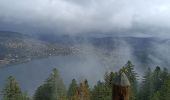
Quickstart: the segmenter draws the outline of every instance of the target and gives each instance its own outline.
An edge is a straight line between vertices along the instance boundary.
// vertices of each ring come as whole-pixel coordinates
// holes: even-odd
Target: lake
[[[66,86],[67,87],[73,78],[75,78],[79,81],[80,81],[86,78],[89,80],[89,83],[91,86],[95,84],[98,80],[102,79],[106,69],[107,68],[103,67],[102,62],[98,61],[99,60],[93,57],[88,58],[83,56],[69,55],[71,56],[56,56],[45,58],[33,60],[29,62],[21,64],[13,65],[8,66],[0,68],[0,89],[2,90],[3,86],[4,87],[7,77],[11,75],[15,76],[21,87],[23,91],[29,92],[28,93],[29,95],[33,95],[37,87],[41,85],[47,78],[51,72],[53,68],[57,68],[59,70],[60,74],[63,79]]]

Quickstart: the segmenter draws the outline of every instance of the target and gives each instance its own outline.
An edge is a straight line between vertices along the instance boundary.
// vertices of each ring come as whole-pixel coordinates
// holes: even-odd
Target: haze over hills
[[[1,7],[0,14],[0,30],[8,30],[15,31],[23,33],[32,34],[35,36],[35,32],[40,35],[35,38],[30,37],[35,43],[40,42],[41,46],[43,45],[47,46],[47,44],[54,45],[64,46],[66,48],[69,46],[73,47],[82,51],[90,48],[94,55],[93,48],[95,51],[99,51],[97,55],[101,54],[102,51],[113,58],[105,57],[113,60],[115,56],[120,60],[127,61],[127,59],[133,60],[137,63],[148,66],[156,65],[165,66],[169,66],[169,61],[170,57],[166,55],[170,53],[169,46],[169,42],[170,34],[169,35],[170,30],[169,13],[169,1],[156,0],[158,2],[152,1],[147,1],[139,0],[141,1],[121,0],[108,0],[110,1],[102,0],[61,0],[57,1],[53,0],[40,0],[36,1],[31,0],[27,1],[15,1],[5,0],[0,3]],[[28,54],[29,55],[33,54],[27,48],[22,51],[27,50]],[[2,51],[5,53],[6,49],[4,45]],[[105,33],[111,34],[109,36],[105,35]],[[29,39],[24,40],[31,43]],[[32,14],[28,17],[27,13]],[[61,34],[56,36],[53,34]],[[154,37],[162,37],[160,38],[156,38]],[[96,34],[91,34],[91,32],[94,33]],[[117,35],[120,36],[122,37],[117,37]],[[38,45],[34,47],[39,47]],[[76,37],[71,36],[75,35]],[[32,52],[36,50],[32,50]],[[4,56],[3,54],[0,56]],[[81,48],[86,47],[83,49]]]
[[[105,59],[104,62],[110,64],[107,66],[112,66],[113,64],[119,66],[121,66],[122,62],[126,62],[127,60],[131,60],[138,66],[148,67],[152,67],[158,65],[165,67],[169,65],[170,64],[168,61],[170,58],[165,54],[169,53],[168,49],[162,49],[165,48],[170,48],[169,43],[170,45],[169,39],[158,38],[150,37],[120,37],[108,36],[102,37],[90,36],[86,37],[79,35],[75,36],[67,35],[43,34],[41,34],[34,36],[29,35],[15,32],[1,31],[0,34],[0,40],[1,52],[0,57],[2,61],[0,62],[3,64],[22,62],[31,60],[33,58],[38,58],[45,57],[49,56],[66,55],[74,53],[77,55],[82,54],[86,54],[86,55],[90,54],[94,56],[98,56],[101,60]],[[164,52],[164,54],[161,53]]]
[[[126,37],[120,36],[101,36],[99,37],[94,35],[88,36],[83,36],[79,35],[75,36],[63,35],[61,36],[45,34],[46,35],[40,35],[39,38],[41,40],[53,43],[57,43],[75,46],[77,48],[81,49],[81,51],[88,48],[93,49],[93,50],[89,52],[97,53],[99,53],[96,55],[102,54],[107,55],[107,58],[109,58],[109,56],[113,56],[109,59],[116,59],[121,58],[118,60],[123,61],[124,61],[126,57],[126,60],[132,60],[141,66],[149,67],[159,65],[157,66],[162,66],[164,67],[169,66],[168,60],[170,59],[166,54],[168,54],[170,49],[169,43],[170,45],[170,41],[168,38],[149,37],[145,37],[127,36]],[[86,48],[82,48],[85,47],[87,47]]]
[[[86,77],[88,79],[91,86],[95,84],[98,80],[102,80],[103,76],[106,72],[114,71],[118,71],[129,59],[135,66],[135,72],[136,70],[141,77],[147,67],[155,68],[155,66],[165,67],[169,69],[168,67],[170,64],[169,62],[170,58],[168,55],[170,52],[170,40],[166,38],[144,37],[126,37],[104,36],[99,37],[95,36],[89,36],[87,37],[78,35],[74,36],[68,35],[40,34],[31,36],[31,35],[14,32],[4,32],[0,31],[0,44],[1,50],[0,54],[1,60],[1,66],[8,66],[10,63],[10,67],[5,67],[1,68],[1,79],[5,81],[6,77],[10,75],[17,77],[23,89],[28,90],[29,94],[32,94],[35,89],[39,86],[48,75],[52,68],[56,68],[60,71],[66,85],[68,85],[72,78],[76,78],[79,82]],[[1,83],[0,86],[1,88],[4,83]],[[29,63],[23,63],[27,61]]]
[[[6,31],[0,31],[0,49],[0,64],[3,65],[14,63],[20,63],[24,62],[29,61],[32,59],[36,58],[40,58],[45,57],[59,55],[67,55],[73,53],[73,49],[67,46],[67,47],[63,45],[52,44],[45,41],[42,41],[35,38],[30,35],[23,34],[21,33]]]
[[[170,71],[170,44],[170,0],[0,0],[0,99],[13,99],[18,100],[22,98],[28,100],[30,95],[30,100],[42,100],[59,99],[58,97],[65,99],[72,99],[78,96],[77,100],[81,99],[86,100],[111,100],[112,95],[116,94],[111,90],[120,89],[120,87],[113,83],[113,82],[118,74],[124,72],[131,84],[130,89],[133,91],[127,91],[123,93],[129,93],[129,100],[170,100]],[[128,87],[122,87],[119,97],[122,99],[122,91]],[[70,95],[73,91],[75,95]],[[63,91],[68,92],[66,95]],[[28,99],[27,97],[26,92],[28,92]],[[116,89],[112,87],[116,85]]]

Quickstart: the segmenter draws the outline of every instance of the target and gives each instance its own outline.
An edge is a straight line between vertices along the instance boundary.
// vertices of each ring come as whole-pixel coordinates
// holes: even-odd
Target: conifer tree
[[[120,71],[123,71],[127,76],[130,82],[131,86],[131,95],[130,100],[136,100],[137,98],[137,93],[138,95],[137,91],[138,93],[137,88],[138,87],[137,84],[138,86],[137,77],[138,77],[137,74],[134,69],[134,65],[130,62],[132,61],[128,61],[125,65]]]
[[[161,74],[161,85],[165,83],[166,79],[167,81],[169,77],[168,69],[166,68],[164,68]]]
[[[154,93],[151,99],[152,100],[163,100],[161,99],[160,99],[160,95],[159,91],[158,91]]]
[[[159,66],[157,66],[154,71],[152,76],[153,86],[153,92],[157,92],[160,88],[162,84],[162,80],[163,82],[161,75],[162,74],[161,69]]]
[[[25,92],[26,93],[22,93],[22,100],[31,100],[27,93]]]
[[[34,96],[34,100],[65,100],[66,98],[66,92],[64,84],[62,78],[61,78],[57,69],[53,69],[53,71],[47,79],[44,84],[39,87],[36,91]]]
[[[169,78],[168,77],[162,86],[159,92],[160,92],[159,98],[161,99],[159,100],[169,100],[170,98],[170,75]]]
[[[77,80],[73,79],[71,85],[70,83],[69,88],[67,94],[67,95],[69,99],[70,100],[76,100],[75,97],[78,90],[78,86],[76,81]]]
[[[5,88],[3,90],[3,100],[23,100],[22,97],[22,93],[18,83],[15,78],[16,77],[10,76],[9,76],[7,80],[7,82]]]
[[[153,94],[153,89],[152,76],[152,72],[150,68],[148,68],[144,75],[143,80],[141,86],[142,84],[140,91],[140,100],[151,100],[151,98]]]
[[[106,72],[104,76],[104,81],[106,88],[112,88],[112,83],[116,74],[117,73],[112,72],[108,73],[110,72]]]
[[[108,73],[110,72],[106,72],[104,76],[104,81],[103,82],[99,81],[97,83],[94,87],[91,93],[92,93],[91,97],[92,99],[90,100],[111,100],[112,94],[112,89],[113,81],[115,77],[116,73],[112,72]]]
[[[90,90],[88,85],[88,81],[86,79],[85,81],[81,82],[78,89],[76,96],[76,100],[90,100]]]
[[[110,88],[108,92],[108,88],[106,87],[104,82],[98,81],[96,85],[94,87],[91,93],[92,93],[91,98],[91,100],[111,100],[111,95],[112,97],[110,90],[111,90]]]

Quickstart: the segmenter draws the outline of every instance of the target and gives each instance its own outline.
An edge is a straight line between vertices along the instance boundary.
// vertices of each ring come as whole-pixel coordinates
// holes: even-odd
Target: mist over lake
[[[0,85],[1,90],[6,81],[7,77],[11,75],[16,77],[23,90],[28,92],[28,93],[32,95],[38,86],[42,84],[46,79],[51,72],[53,68],[57,68],[59,71],[63,79],[66,86],[67,88],[73,78],[78,79],[76,80],[81,81],[88,78],[90,86],[94,86],[98,80],[103,80],[103,75],[107,72],[116,71],[120,69],[128,60],[133,60],[131,55],[126,52],[130,52],[130,48],[129,48],[125,45],[124,41],[121,45],[117,45],[115,50],[108,53],[107,54],[107,50],[100,49],[93,46],[88,43],[88,44],[77,45],[76,48],[80,51],[73,54],[60,56],[51,56],[43,58],[34,59],[28,62],[22,63],[23,64],[18,64],[8,65],[0,68],[0,78],[2,81]],[[123,46],[124,44],[124,48],[127,47],[127,49],[122,49],[121,46]]]
[[[69,56],[59,56],[51,57],[40,59],[34,60],[27,63],[20,64],[7,66],[0,69],[0,79],[2,80],[0,84],[0,85],[1,90],[4,85],[5,85],[5,81],[8,76],[12,75],[16,77],[20,84],[22,88],[30,94],[33,94],[35,90],[39,85],[43,83],[45,79],[46,79],[51,72],[53,68],[58,68],[62,78],[63,78],[66,85],[68,88],[68,84],[71,82],[72,78],[75,78],[80,81],[86,78],[90,80],[90,84],[93,85],[98,81],[96,80],[102,79],[104,74],[106,70],[97,60],[96,63],[91,61],[91,58],[89,58],[89,59],[82,56],[79,56],[71,55]]]
[[[117,71],[129,60],[132,61],[135,66],[135,71],[137,71],[139,75],[143,75],[144,71],[148,67],[154,68],[157,65],[162,65],[161,68],[169,64],[158,60],[168,56],[157,56],[165,50],[160,48],[155,50],[154,47],[160,44],[165,43],[161,46],[169,45],[168,39],[144,38],[129,37],[125,38],[121,37],[117,37],[93,38],[86,38],[88,39],[80,38],[63,38],[59,43],[65,45],[72,45],[76,49],[75,53],[67,55],[62,55],[45,57],[41,58],[33,59],[27,62],[24,62],[20,64],[11,64],[0,68],[0,78],[2,81],[0,84],[0,88],[2,89],[6,81],[7,77],[11,75],[16,77],[23,90],[28,92],[31,95],[33,95],[37,87],[43,83],[51,72],[53,68],[57,68],[61,75],[67,88],[73,78],[77,79],[79,82],[87,78],[91,87],[95,85],[98,80],[103,80],[103,77],[106,72]],[[42,40],[45,41],[52,42],[56,43],[56,41],[50,40]],[[55,37],[54,40],[58,40]],[[153,48],[153,42],[155,45]],[[169,59],[163,61],[167,61]],[[38,48],[40,47],[35,47]]]
[[[170,4],[170,0],[0,0],[0,99],[7,100],[170,100],[170,66]]]

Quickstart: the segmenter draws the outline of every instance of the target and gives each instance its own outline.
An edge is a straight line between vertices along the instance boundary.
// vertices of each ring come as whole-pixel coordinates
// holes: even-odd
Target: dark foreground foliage
[[[10,76],[8,78],[6,84],[2,92],[3,95],[2,100],[111,100],[112,95],[112,91],[113,81],[118,72],[106,72],[104,76],[104,80],[102,81],[98,81],[94,87],[89,87],[88,80],[83,80],[79,82],[78,83],[76,79],[73,79],[68,88],[68,90],[66,90],[65,86],[62,79],[59,74],[58,70],[54,68],[52,72],[42,85],[38,87],[33,96],[34,97],[29,97],[27,94],[22,91],[18,83],[15,78],[16,77]],[[138,80],[139,78],[134,68],[135,66],[129,61],[120,70],[120,72],[124,72],[128,78],[130,82],[131,86],[130,93],[130,100],[170,100],[170,75],[167,69],[166,68],[162,69],[158,66],[154,69],[152,71],[149,67],[144,74],[144,75],[140,81]]]

